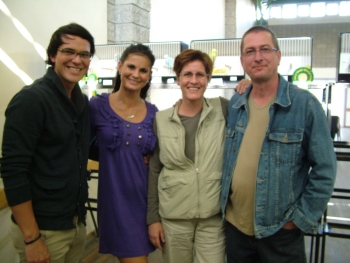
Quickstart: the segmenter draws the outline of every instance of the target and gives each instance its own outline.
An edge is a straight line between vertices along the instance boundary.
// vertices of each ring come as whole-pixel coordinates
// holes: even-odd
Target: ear
[[[278,65],[280,65],[281,57],[281,51],[279,50],[275,53],[277,53],[279,63],[278,61]]]
[[[121,60],[120,62],[119,60],[117,67],[119,74],[121,72],[122,64]]]
[[[52,63],[54,64],[56,60],[56,58],[55,60],[56,56],[50,56],[49,58]]]

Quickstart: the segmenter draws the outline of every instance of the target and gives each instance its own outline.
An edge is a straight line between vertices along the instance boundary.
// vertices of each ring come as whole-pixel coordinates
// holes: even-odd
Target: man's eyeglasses
[[[184,77],[186,79],[192,79],[194,75],[196,78],[197,79],[201,80],[208,77],[209,75],[205,73],[201,72],[195,73],[195,74],[191,72],[183,72],[185,73],[180,73],[180,76]]]
[[[62,52],[64,55],[73,59],[74,58],[78,55],[79,55],[81,59],[87,61],[87,60],[91,60],[92,56],[92,54],[91,53],[86,51],[82,52],[76,52],[75,50],[67,48],[63,49],[58,49],[58,51]]]
[[[243,56],[250,59],[255,57],[258,51],[261,55],[261,56],[265,57],[269,56],[272,52],[277,51],[279,50],[277,48],[273,48],[265,47],[258,50],[252,49],[247,50],[247,51],[242,53],[242,57]]]

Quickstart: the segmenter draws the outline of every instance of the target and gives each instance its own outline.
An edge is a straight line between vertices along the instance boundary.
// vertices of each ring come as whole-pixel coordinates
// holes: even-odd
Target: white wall
[[[27,40],[19,31],[14,24],[12,19],[2,11],[5,5],[9,11],[11,16],[19,21],[27,30],[35,42],[39,44],[46,50],[49,41],[52,34],[58,27],[71,22],[76,22],[87,28],[94,37],[96,44],[103,44],[107,43],[107,0],[77,0],[73,1],[67,0],[0,0],[0,47],[17,65],[22,70],[27,73],[30,78],[34,80],[42,76],[45,72],[45,64],[37,52],[32,43]],[[24,86],[24,82],[18,77],[0,60],[0,134],[3,134],[4,112],[8,103],[15,93],[19,91]],[[0,145],[2,141],[2,136],[0,136]]]
[[[183,41],[189,45],[192,40],[213,39],[221,39],[225,37],[225,0],[151,0],[151,5],[150,22],[151,26],[150,33],[150,42]]]
[[[255,7],[253,3],[253,1],[241,0],[236,0],[236,29],[236,38],[242,38],[243,34],[251,27],[252,27],[256,19],[255,11]]]

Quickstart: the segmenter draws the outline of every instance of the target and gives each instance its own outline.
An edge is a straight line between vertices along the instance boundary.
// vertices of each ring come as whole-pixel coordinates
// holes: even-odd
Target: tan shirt
[[[275,97],[263,106],[257,106],[250,95],[248,99],[249,111],[248,124],[242,141],[237,159],[237,162],[233,172],[233,176],[231,184],[231,191],[226,210],[226,220],[232,224],[245,234],[251,236],[255,235],[254,230],[254,209],[255,197],[256,175],[262,145],[269,122],[269,107],[275,99]]]

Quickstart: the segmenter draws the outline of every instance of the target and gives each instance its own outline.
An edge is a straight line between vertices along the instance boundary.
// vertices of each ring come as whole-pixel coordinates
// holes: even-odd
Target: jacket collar
[[[278,73],[279,80],[279,84],[275,102],[274,103],[279,105],[283,107],[287,107],[291,105],[290,92],[290,83],[289,83],[279,74]],[[248,88],[245,93],[243,93],[233,106],[233,107],[238,108],[248,104],[248,97],[252,89],[252,83]]]
[[[203,107],[201,115],[200,121],[210,112],[213,107],[210,103],[206,98],[204,98]],[[178,115],[178,109],[180,105],[181,104],[174,106],[169,117],[172,120],[176,120],[180,122],[182,122],[181,121]]]
[[[61,80],[57,74],[54,70],[52,66],[47,69],[46,75],[45,73],[45,78],[49,79],[49,81],[53,83],[54,88],[62,95],[66,98],[69,99],[66,91],[63,85]],[[74,105],[76,108],[77,112],[81,112],[84,109],[86,102],[84,98],[84,94],[82,92],[78,83],[76,83],[72,91],[70,100]]]

